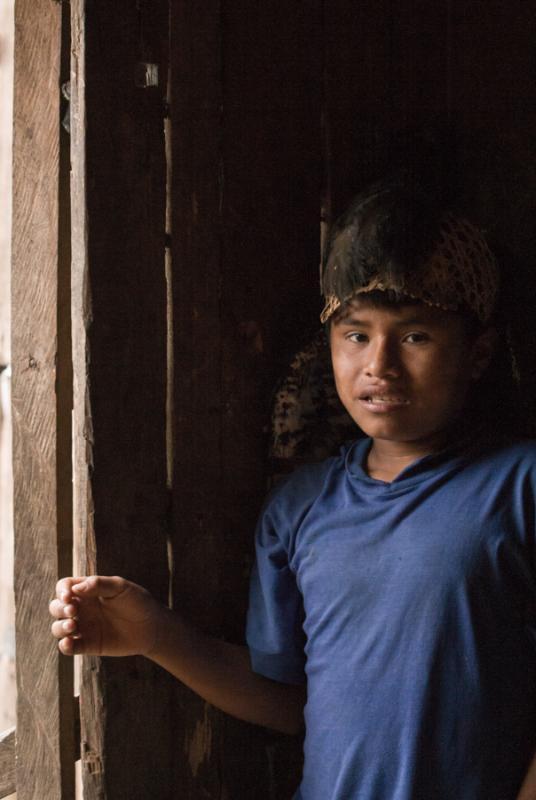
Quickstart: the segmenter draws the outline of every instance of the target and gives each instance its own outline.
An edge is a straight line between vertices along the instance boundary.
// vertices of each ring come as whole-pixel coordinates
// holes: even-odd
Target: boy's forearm
[[[536,800],[536,753],[535,753],[530,764],[526,775],[519,793],[517,796],[516,800]]]
[[[210,703],[230,714],[243,720],[275,729],[288,734],[299,733],[303,725],[303,708],[306,689],[269,680],[252,671],[247,647],[228,643],[206,635],[186,624],[179,615],[163,608],[156,645],[147,656],[161,666]]]

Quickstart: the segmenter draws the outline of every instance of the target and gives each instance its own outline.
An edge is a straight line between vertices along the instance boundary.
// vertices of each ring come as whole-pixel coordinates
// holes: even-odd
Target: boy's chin
[[[363,432],[367,436],[374,440],[396,443],[424,442],[429,440],[431,441],[441,436],[444,426],[440,425],[425,427],[427,426],[410,426],[399,424],[391,420],[382,420],[374,421],[355,419],[354,417],[354,421]]]
[[[392,441],[406,441],[412,438],[412,431],[408,431],[407,427],[399,424],[392,420],[376,420],[364,419],[353,417],[355,423],[365,435],[373,439],[380,439]]]

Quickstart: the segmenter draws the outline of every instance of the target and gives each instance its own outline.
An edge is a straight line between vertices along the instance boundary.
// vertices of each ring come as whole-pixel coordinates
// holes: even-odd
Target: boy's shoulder
[[[529,496],[536,498],[536,439],[501,439],[497,437],[495,441],[491,437],[476,444],[466,452],[460,463],[461,469],[453,473],[454,483],[458,490],[464,487],[468,491],[474,491],[476,497],[479,492],[490,495],[499,491],[505,498],[510,496],[513,503],[515,497],[523,497],[528,501]]]
[[[504,437],[496,440],[488,437],[474,450],[476,459],[499,466],[518,466],[528,468],[532,468],[536,467],[536,439],[513,439]]]
[[[336,486],[345,473],[347,455],[353,443],[350,442],[342,446],[337,454],[316,462],[301,465],[288,474],[281,476],[266,498],[263,509],[264,513],[280,515],[288,519],[301,515],[317,500],[327,485]]]
[[[334,474],[344,472],[348,453],[352,447],[361,440],[349,441],[340,446],[337,453],[323,459],[302,464],[296,467],[290,472],[279,477],[271,492],[271,496],[284,496],[288,494],[317,493],[319,486],[323,485],[326,480]]]

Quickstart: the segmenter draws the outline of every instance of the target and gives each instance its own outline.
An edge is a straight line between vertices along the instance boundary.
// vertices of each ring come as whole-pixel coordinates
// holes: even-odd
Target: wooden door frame
[[[74,798],[75,733],[73,691],[73,665],[52,646],[46,609],[58,577],[72,571],[72,538],[70,438],[71,434],[69,298],[68,197],[65,192],[65,162],[62,158],[61,84],[65,77],[67,7],[44,0],[18,0],[15,7],[15,73],[14,96],[12,277],[13,448],[17,678],[16,785],[18,800]]]

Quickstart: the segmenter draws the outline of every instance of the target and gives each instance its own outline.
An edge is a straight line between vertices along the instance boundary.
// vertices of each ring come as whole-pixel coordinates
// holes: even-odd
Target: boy
[[[248,649],[204,637],[130,581],[108,577],[68,578],[59,582],[52,606],[53,632],[63,653],[142,654],[156,661],[210,702],[236,716],[290,733],[306,728],[304,774],[296,800],[536,800],[536,768],[528,769],[536,746],[535,504],[536,450],[532,444],[507,444],[500,434],[492,444],[489,433],[500,389],[489,394],[485,376],[494,353],[494,315],[498,286],[496,262],[479,232],[469,223],[441,209],[412,187],[397,183],[374,187],[356,200],[330,236],[324,272],[325,308],[321,319],[327,324],[337,390],[345,408],[367,437],[343,448],[339,456],[297,471],[269,498],[259,522],[248,622]]]

